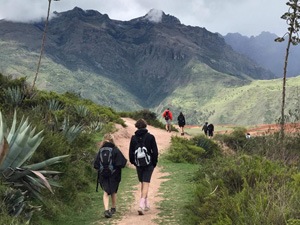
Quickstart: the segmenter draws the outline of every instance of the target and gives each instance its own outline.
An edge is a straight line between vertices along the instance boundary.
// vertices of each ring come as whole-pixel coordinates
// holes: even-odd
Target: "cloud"
[[[224,35],[230,32],[238,32],[244,35],[255,35],[259,34],[263,31],[268,31],[278,34],[285,33],[286,29],[286,25],[285,21],[280,19],[281,15],[288,9],[284,2],[278,1],[270,2],[270,0],[200,0],[191,0],[187,1],[183,0],[110,0],[66,0],[54,1],[52,0],[51,11],[56,11],[61,12],[73,9],[76,6],[86,10],[96,10],[103,14],[107,14],[112,19],[126,21],[146,15],[152,9],[161,10],[167,14],[170,14],[178,18],[182,24],[194,26],[204,27],[208,30],[214,32],[218,32]],[[9,20],[26,22],[39,20],[46,17],[48,4],[48,0],[1,0],[0,15],[0,19],[5,18]],[[159,14],[155,15],[151,15],[151,19],[159,18]]]
[[[152,9],[151,9],[148,14],[147,14],[145,18],[152,22],[157,23],[161,22],[163,14],[163,11],[162,10]]]

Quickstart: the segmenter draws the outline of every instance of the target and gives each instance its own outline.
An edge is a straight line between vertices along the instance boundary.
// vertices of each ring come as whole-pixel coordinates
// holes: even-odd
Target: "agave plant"
[[[14,107],[18,107],[23,101],[25,96],[24,95],[21,90],[19,86],[15,87],[8,88],[4,90],[5,94],[5,102],[10,104],[14,106]]]
[[[83,105],[74,105],[75,110],[78,116],[82,117],[82,118],[86,117],[89,113],[89,111],[87,107]]]
[[[69,122],[69,118],[67,116],[67,118],[65,117],[61,128],[64,135],[69,143],[72,143],[76,138],[83,130],[83,126],[79,124],[71,126],[70,126]]]
[[[1,111],[0,112],[0,175],[11,187],[23,191],[15,192],[18,193],[18,198],[14,199],[20,207],[19,210],[23,209],[22,205],[24,205],[22,202],[25,198],[29,193],[41,200],[42,200],[41,193],[42,188],[47,188],[53,193],[51,186],[57,185],[55,183],[51,183],[46,177],[49,175],[58,174],[58,171],[54,171],[42,170],[46,167],[61,162],[61,160],[69,155],[66,155],[55,157],[36,164],[26,165],[26,164],[43,140],[42,131],[36,134],[35,133],[35,129],[29,123],[27,118],[26,120],[22,119],[18,127],[17,124],[16,111],[14,114],[13,122],[11,128],[7,132],[5,123],[3,119]],[[13,210],[17,215],[21,212],[16,212]]]
[[[52,99],[48,100],[48,107],[50,111],[55,111],[62,110],[64,108],[63,104],[58,101],[55,99]]]

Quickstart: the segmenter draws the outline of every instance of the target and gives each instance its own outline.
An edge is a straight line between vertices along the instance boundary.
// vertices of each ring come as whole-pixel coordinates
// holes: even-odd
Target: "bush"
[[[191,141],[197,146],[202,148],[206,151],[205,152],[203,156],[205,158],[209,158],[217,156],[221,154],[221,149],[219,145],[214,141],[210,139],[203,135],[198,135],[200,136],[195,136]]]
[[[142,119],[146,120],[147,124],[152,126],[164,129],[165,127],[166,126],[157,119],[157,115],[153,112],[147,109],[143,109],[143,110],[132,112],[123,112],[118,114],[123,117],[127,117],[131,118],[135,120]],[[173,126],[173,129],[171,130],[176,130]]]
[[[242,155],[235,158],[232,157],[228,158],[220,157],[203,161],[194,181],[198,184],[196,194],[197,197],[190,207],[191,211],[191,218],[195,218],[194,225],[200,221],[202,225],[211,224],[232,224],[241,225],[248,224],[251,220],[251,224],[280,225],[284,224],[287,219],[297,218],[298,214],[299,202],[296,200],[299,196],[299,182],[297,170],[282,165],[282,164],[270,161],[258,156],[252,156]]]
[[[205,152],[206,151],[202,148],[197,146],[191,141],[184,138],[176,137],[172,137],[171,141],[172,145],[169,150],[166,154],[166,158],[171,161],[177,163],[195,163],[199,162],[200,158],[204,156]]]
[[[245,147],[248,142],[249,139],[246,139],[245,134],[246,134],[246,130],[245,128],[237,127],[235,128],[234,128],[232,133],[229,134],[219,135],[216,136],[216,139],[220,141],[230,148],[231,149],[235,151],[241,150]]]

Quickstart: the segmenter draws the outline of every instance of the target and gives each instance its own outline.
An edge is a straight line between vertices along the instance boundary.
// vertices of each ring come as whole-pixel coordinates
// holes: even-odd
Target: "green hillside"
[[[150,108],[153,111],[160,115],[166,107],[170,107],[176,117],[181,110],[185,114],[188,124],[202,124],[205,120],[217,124],[253,125],[264,123],[275,123],[280,115],[282,88],[282,79],[266,80],[255,80],[245,75],[241,77],[221,73],[202,63],[196,60],[191,60],[188,65],[184,68],[185,74],[181,77],[176,77],[168,82],[176,83],[176,89],[156,105]],[[44,90],[55,91],[59,93],[70,92],[78,94],[84,98],[90,99],[95,102],[112,108],[117,111],[133,111],[142,109],[143,102],[139,98],[128,91],[128,87],[124,87],[112,79],[107,78],[87,69],[72,71],[60,64],[58,64],[46,56],[42,58],[41,68],[37,81],[37,87]],[[7,42],[1,41],[0,46],[2,50],[0,57],[0,72],[16,77],[27,77],[27,81],[31,84],[35,73],[38,53],[30,51],[20,44],[15,42]],[[297,102],[298,94],[297,88],[300,83],[300,77],[295,77],[287,79],[287,85],[286,112],[294,108]],[[145,82],[146,87],[149,84]]]
[[[46,56],[43,56],[41,66],[37,81],[37,87],[44,90],[55,91],[59,93],[63,93],[67,91],[79,94],[81,97],[86,98],[103,105],[109,106],[115,109],[121,109],[127,111],[142,109],[137,103],[139,101],[131,94],[127,92],[124,88],[114,81],[99,75],[93,72],[77,70],[78,71],[72,71],[60,64],[58,64]],[[0,41],[1,54],[0,55],[0,72],[15,77],[27,77],[27,81],[31,84],[36,71],[37,61],[39,57],[37,53],[26,50],[25,46],[15,42],[10,42]],[[7,62],[9,62],[10,66],[7,66]]]
[[[275,123],[280,116],[282,96],[282,79],[266,80],[259,80],[241,79],[225,74],[218,73],[207,66],[202,64],[192,67],[191,82],[180,86],[158,107],[157,112],[160,112],[166,104],[172,108],[176,116],[181,110],[185,113],[190,124],[202,124],[205,120],[218,124],[225,124],[248,125],[267,123]],[[300,77],[295,77],[287,79],[286,109],[286,113],[290,110],[295,109],[298,97],[297,90],[300,83]]]

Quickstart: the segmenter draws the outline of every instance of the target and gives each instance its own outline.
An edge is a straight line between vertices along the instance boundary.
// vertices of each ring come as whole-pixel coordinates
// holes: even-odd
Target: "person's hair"
[[[143,119],[138,119],[135,124],[135,127],[138,129],[146,128],[147,126],[147,122]]]
[[[114,141],[113,135],[110,133],[108,133],[104,135],[103,140],[103,144],[109,142],[115,144]]]

